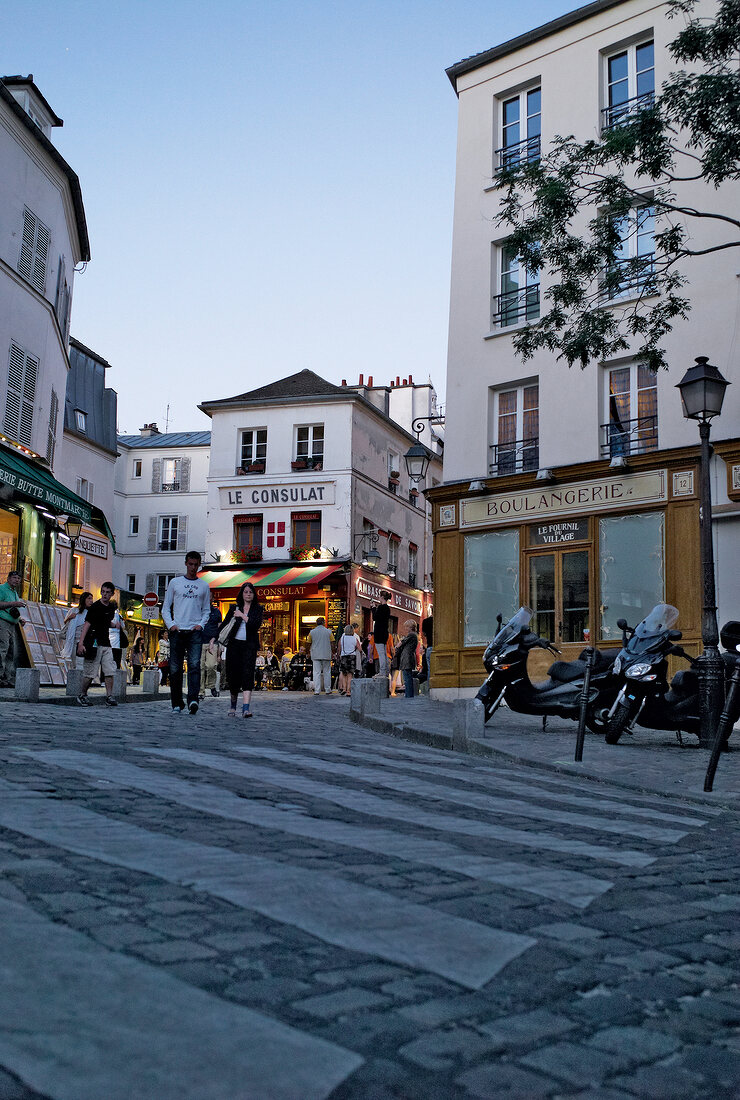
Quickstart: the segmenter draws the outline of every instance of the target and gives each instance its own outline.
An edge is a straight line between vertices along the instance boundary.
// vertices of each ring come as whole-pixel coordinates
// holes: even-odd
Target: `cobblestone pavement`
[[[349,723],[347,699],[257,694],[253,720],[228,720],[225,700],[207,700],[196,717],[171,714],[167,701],[89,710],[0,703],[0,1100],[386,1100],[450,1100],[557,1097],[719,1098],[740,1096],[738,826],[734,810],[677,793],[668,797],[504,759],[480,759],[405,742]]]

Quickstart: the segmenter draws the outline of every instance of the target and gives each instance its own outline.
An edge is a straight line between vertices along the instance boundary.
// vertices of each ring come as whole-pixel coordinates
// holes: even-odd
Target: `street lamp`
[[[376,548],[379,540],[379,533],[376,531],[369,531],[355,536],[354,540],[353,557],[356,560],[359,554],[358,547],[360,547],[362,553],[361,564],[369,566],[376,570],[382,557]]]
[[[688,419],[698,420],[701,444],[700,461],[700,550],[703,588],[702,631],[703,654],[697,660],[702,688],[702,713],[700,745],[710,748],[716,735],[724,699],[724,668],[718,647],[719,637],[717,621],[712,532],[712,520],[710,464],[712,450],[709,441],[711,420],[721,412],[726,387],[730,384],[704,356],[696,358],[696,365],[689,368],[677,387],[680,391],[684,416]]]
[[[71,543],[68,579],[68,606],[72,607],[73,601],[74,571],[74,556],[76,543],[80,536],[82,528],[82,523],[78,520],[68,517],[64,525],[65,531]]]
[[[412,430],[417,436],[416,442],[411,446],[404,456],[407,471],[409,478],[412,482],[418,483],[423,480],[426,475],[432,454],[421,442],[420,438],[425,422],[439,422],[440,417],[430,416],[415,418],[412,424]]]

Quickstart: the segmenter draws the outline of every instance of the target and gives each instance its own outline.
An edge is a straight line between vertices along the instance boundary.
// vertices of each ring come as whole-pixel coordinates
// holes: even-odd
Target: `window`
[[[36,392],[36,385],[40,360],[28,354],[15,343],[11,343],[10,349],[4,430],[5,434],[13,440],[31,448],[32,440],[33,415]]]
[[[658,449],[658,435],[657,377],[655,372],[641,364],[633,364],[629,366],[610,369],[608,373],[607,414],[607,423],[602,425],[602,457],[614,458],[618,456],[641,453]]]
[[[82,477],[78,476],[76,479],[76,494],[91,504],[93,501],[93,496],[94,488],[93,483]]]
[[[634,626],[645,617],[654,605],[664,601],[664,513],[652,512],[639,515],[629,515],[599,519],[601,640],[618,640],[622,635],[616,624],[619,618],[625,618],[630,626]],[[634,563],[639,561],[640,567],[636,569]]]
[[[250,429],[241,431],[240,454],[239,466],[244,469],[255,463],[265,463],[267,451],[267,428],[262,429]]]
[[[173,551],[177,549],[178,531],[178,516],[160,516],[159,547],[160,551]]]
[[[234,516],[234,541],[237,554],[254,555],[255,560],[261,556],[263,537],[263,519],[261,515]]]
[[[170,458],[162,460],[162,473],[161,492],[180,492],[181,485],[182,459],[177,459]]]
[[[311,513],[293,513],[291,517],[292,535],[292,547],[298,547],[304,546],[316,548],[321,547],[321,513],[316,511]]]
[[[507,390],[495,393],[494,409],[496,440],[492,447],[490,470],[492,477],[539,469],[539,411],[538,382]]]
[[[49,230],[29,209],[24,207],[20,254],[18,262],[18,270],[23,276],[39,293],[43,294],[45,287],[45,277],[50,237]]]
[[[74,409],[75,417],[75,425],[78,431],[82,433],[86,433],[87,413],[79,409]]]
[[[602,112],[602,130],[608,130],[629,122],[639,111],[653,106],[655,87],[654,60],[654,44],[652,40],[626,48],[606,58],[606,106]]]
[[[132,479],[138,479],[142,477],[142,460],[138,459],[134,459],[132,467]]]
[[[159,602],[162,603],[166,595],[167,588],[170,582],[178,574],[159,574],[156,578],[156,589]]]
[[[127,574],[127,590],[130,592],[136,592],[136,576],[133,574]]]
[[[305,462],[309,468],[322,468],[324,452],[324,426],[322,425],[300,426],[296,428],[296,447],[295,454],[297,463]]]
[[[487,645],[496,631],[496,614],[501,613],[505,623],[514,614],[520,605],[519,590],[519,530],[488,532],[464,537],[464,646]]]
[[[396,574],[398,567],[398,548],[400,540],[392,535],[389,535],[388,542],[388,572],[392,574]]]
[[[55,390],[52,390],[51,396],[48,434],[47,443],[47,462],[52,469],[54,464],[59,403],[58,396]]]
[[[493,293],[491,323],[492,327],[505,327],[538,319],[540,314],[540,296],[539,273],[523,267],[510,244],[504,243],[493,248],[493,283],[500,293]]]
[[[409,577],[408,582],[410,586],[416,586],[417,582],[417,547],[410,543],[409,550]]]
[[[541,150],[541,90],[538,86],[503,101],[501,108],[501,147],[495,151],[495,169],[499,171],[516,167],[522,162],[539,159]]]
[[[139,533],[139,516],[137,515],[130,516],[129,529],[129,535],[133,536],[137,536]]]
[[[605,278],[604,288],[607,296],[612,299],[635,293],[645,286],[654,271],[654,254],[655,250],[654,235],[654,207],[650,205],[637,206],[625,217],[618,222],[617,227],[621,241],[615,264],[608,271]]]

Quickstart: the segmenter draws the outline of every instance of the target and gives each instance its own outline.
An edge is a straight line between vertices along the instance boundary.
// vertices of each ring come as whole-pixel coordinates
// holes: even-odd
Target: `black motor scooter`
[[[512,711],[545,717],[552,715],[575,720],[579,718],[587,651],[583,651],[578,659],[570,662],[556,661],[548,671],[549,680],[532,684],[527,671],[527,659],[531,649],[540,648],[555,654],[560,653],[549,640],[541,638],[529,629],[533,613],[530,608],[523,607],[502,627],[502,617],[498,615],[499,630],[484,653],[483,662],[489,674],[476,697],[484,703],[486,723],[504,701]],[[613,658],[597,650],[592,671],[586,722],[593,732],[604,733],[609,709],[618,689],[618,683],[611,674]]]

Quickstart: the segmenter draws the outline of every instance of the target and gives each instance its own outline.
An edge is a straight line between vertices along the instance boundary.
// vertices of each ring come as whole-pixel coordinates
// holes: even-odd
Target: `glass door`
[[[529,555],[529,604],[534,611],[532,628],[538,635],[551,641],[556,645],[575,645],[580,650],[588,641],[590,624],[589,561],[590,551],[586,549],[572,549]]]

